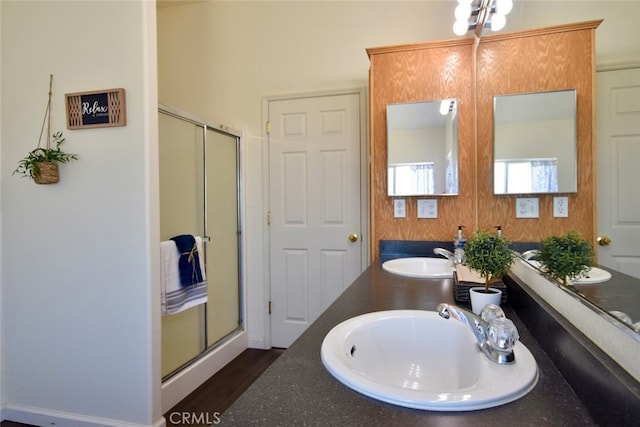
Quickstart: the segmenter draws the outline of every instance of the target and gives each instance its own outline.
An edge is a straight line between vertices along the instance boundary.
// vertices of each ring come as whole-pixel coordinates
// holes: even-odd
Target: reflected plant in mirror
[[[391,104],[387,104],[387,148],[388,196],[458,195],[458,140],[457,110],[458,102],[455,98],[434,101]]]
[[[588,271],[593,264],[594,251],[592,246],[581,234],[576,231],[571,230],[562,236],[551,236],[540,241],[540,250],[538,258],[545,274],[567,286],[569,280],[575,279],[584,273]]]
[[[576,90],[563,90],[547,92],[494,96],[494,194],[522,194],[567,193],[577,192],[577,153]]]

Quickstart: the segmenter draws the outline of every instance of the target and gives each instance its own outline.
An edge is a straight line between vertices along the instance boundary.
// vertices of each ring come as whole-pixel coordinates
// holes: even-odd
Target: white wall
[[[448,0],[407,2],[395,1],[280,1],[209,1],[160,9],[158,15],[159,94],[162,102],[194,113],[211,121],[245,129],[247,221],[245,229],[249,242],[247,249],[249,271],[248,326],[250,344],[259,346],[268,336],[268,317],[265,313],[268,292],[263,275],[264,262],[263,224],[266,208],[263,204],[263,137],[262,97],[368,85],[369,60],[364,49],[371,47],[455,38],[451,29],[456,1]],[[640,61],[640,28],[635,22],[640,14],[640,2],[622,1],[516,1],[504,32],[605,18],[596,32],[596,54],[598,65],[631,60]]]
[[[1,121],[2,303],[3,417],[37,425],[150,425],[163,422],[160,412],[159,325],[159,295],[154,290],[158,270],[157,171],[156,146],[157,113],[155,27],[155,4],[143,1],[2,1],[0,7],[2,20]],[[67,150],[78,154],[79,160],[62,166],[60,183],[44,187],[11,174],[19,159],[36,146],[45,109],[50,73],[54,75],[52,110],[52,129],[65,131]],[[64,93],[124,87],[127,99],[127,127],[67,131],[65,124]]]

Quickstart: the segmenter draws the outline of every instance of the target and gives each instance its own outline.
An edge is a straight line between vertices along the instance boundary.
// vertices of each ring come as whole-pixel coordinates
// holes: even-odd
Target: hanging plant
[[[59,178],[58,171],[58,163],[65,163],[77,159],[77,155],[72,153],[66,153],[60,148],[65,141],[61,130],[51,135],[50,113],[51,107],[52,85],[53,75],[50,75],[49,96],[48,102],[41,130],[37,148],[29,152],[26,157],[19,161],[18,165],[12,174],[17,174],[33,179],[36,184],[50,184],[58,182]],[[46,147],[41,147],[45,124],[47,124],[47,130]],[[52,148],[51,139],[53,135],[54,148]]]

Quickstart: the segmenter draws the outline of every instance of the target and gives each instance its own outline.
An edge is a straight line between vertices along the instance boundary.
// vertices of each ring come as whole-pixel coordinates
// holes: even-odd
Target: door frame
[[[292,100],[296,99],[358,94],[359,98],[360,119],[360,226],[362,251],[361,252],[361,265],[364,269],[370,265],[370,253],[369,194],[370,190],[369,177],[370,154],[368,132],[368,87],[351,88],[312,92],[295,93],[286,95],[266,96],[262,97],[262,138],[264,142],[262,146],[262,164],[264,220],[263,233],[263,312],[262,317],[264,328],[264,339],[263,343],[265,349],[271,348],[271,317],[269,311],[269,304],[271,299],[270,242],[269,226],[267,222],[267,216],[270,209],[270,183],[269,136],[267,126],[269,115],[269,103],[275,101]]]

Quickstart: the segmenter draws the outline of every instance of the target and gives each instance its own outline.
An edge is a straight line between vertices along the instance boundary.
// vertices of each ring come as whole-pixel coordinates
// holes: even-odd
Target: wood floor
[[[190,425],[210,425],[252,384],[280,355],[284,350],[277,349],[267,350],[247,349],[173,408],[165,414],[167,427]],[[193,424],[187,422],[180,417],[191,417],[191,421],[199,419],[206,422],[200,424]]]
[[[169,411],[165,415],[167,427],[178,426],[205,426],[213,424],[220,415],[281,355],[284,350],[277,349],[267,350],[247,349]],[[0,427],[33,427],[23,424],[10,421],[2,421]]]

